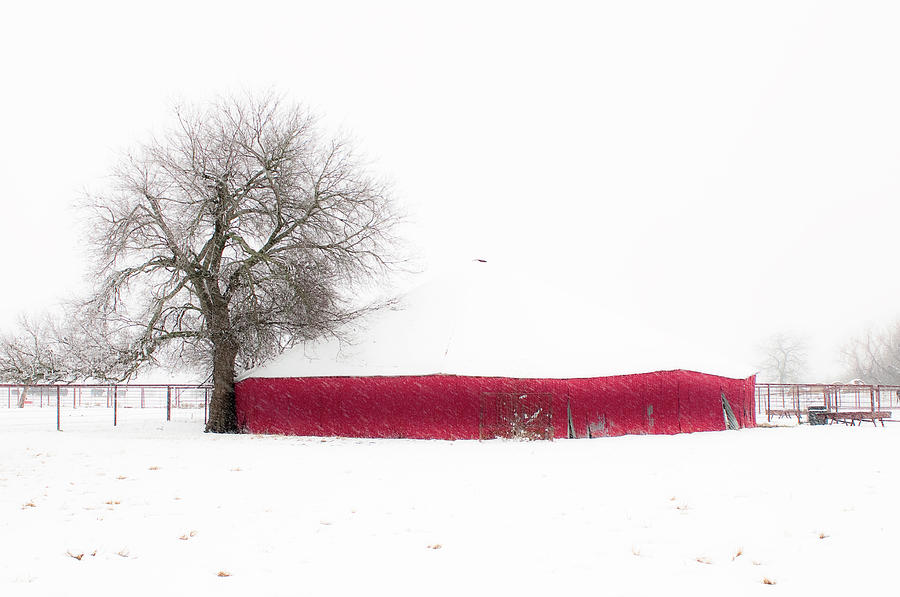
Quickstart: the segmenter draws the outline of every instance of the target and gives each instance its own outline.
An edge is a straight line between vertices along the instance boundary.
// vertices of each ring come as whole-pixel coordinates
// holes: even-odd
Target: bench
[[[770,421],[772,416],[783,417],[796,417],[799,425],[800,421],[801,411],[798,409],[770,409],[766,411],[767,416]]]
[[[877,422],[881,422],[882,428],[884,425],[884,419],[890,418],[892,412],[886,411],[845,411],[843,412],[823,412],[821,414],[829,424],[837,422],[854,426],[858,421],[861,425],[863,421],[870,421],[877,426]]]

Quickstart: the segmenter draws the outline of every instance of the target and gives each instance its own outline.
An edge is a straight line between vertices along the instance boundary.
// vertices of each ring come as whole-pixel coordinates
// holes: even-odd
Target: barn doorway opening
[[[536,440],[553,438],[552,401],[552,393],[506,392],[482,392],[479,422],[479,439],[503,438]]]

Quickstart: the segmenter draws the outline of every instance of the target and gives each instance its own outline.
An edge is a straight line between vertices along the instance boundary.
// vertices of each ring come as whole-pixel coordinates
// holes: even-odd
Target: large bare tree
[[[208,432],[238,432],[234,395],[235,366],[249,368],[298,342],[334,332],[361,311],[351,293],[391,267],[397,216],[386,186],[373,177],[344,141],[322,138],[309,112],[272,96],[223,99],[205,107],[175,110],[177,124],[166,134],[134,150],[114,173],[115,187],[108,193],[88,198],[95,217],[93,221],[97,290],[82,310],[103,323],[117,358],[113,359],[123,377],[165,351],[210,370],[213,384]]]
[[[803,381],[802,377],[806,374],[808,366],[808,345],[804,339],[792,334],[783,332],[772,335],[760,348],[763,358],[760,364],[760,376],[761,380],[777,383],[797,383]]]
[[[896,322],[880,330],[868,329],[861,335],[850,340],[842,349],[842,358],[846,368],[845,375],[851,378],[861,379],[865,382],[871,384],[886,384],[891,385],[900,384],[900,322]]]

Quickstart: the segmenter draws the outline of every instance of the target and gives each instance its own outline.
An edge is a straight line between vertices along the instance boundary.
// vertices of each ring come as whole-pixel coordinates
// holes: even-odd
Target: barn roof
[[[698,347],[685,338],[669,335],[642,322],[640,314],[616,299],[615,292],[576,293],[565,284],[529,271],[513,271],[477,259],[451,274],[428,281],[400,298],[395,306],[370,314],[349,331],[350,341],[322,340],[295,347],[262,366],[245,373],[242,378],[421,375],[438,374],[532,378],[561,378],[594,377],[679,369],[685,369],[738,378],[750,376],[755,368],[729,357],[721,347]]]

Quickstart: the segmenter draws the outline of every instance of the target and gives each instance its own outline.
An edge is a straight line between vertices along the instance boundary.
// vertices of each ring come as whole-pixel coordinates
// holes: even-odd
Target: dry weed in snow
[[[714,563],[708,558],[703,556],[695,558],[697,559],[695,560],[699,563],[708,565]]]
[[[218,577],[230,577],[231,575],[231,573],[223,570],[224,571],[219,571],[217,574]]]
[[[436,544],[428,545],[427,547],[428,549],[437,550],[442,548],[442,545],[438,543],[434,543]]]
[[[764,584],[769,585],[773,585],[777,584],[776,581],[767,577],[764,577],[761,582]]]
[[[67,549],[66,554],[69,556],[79,561],[81,561],[85,555],[85,553],[74,553]],[[89,555],[93,557],[97,555],[98,552],[95,548]]]
[[[742,548],[738,548],[735,554],[732,558],[732,561],[736,560],[739,557],[743,555],[743,550]]]

